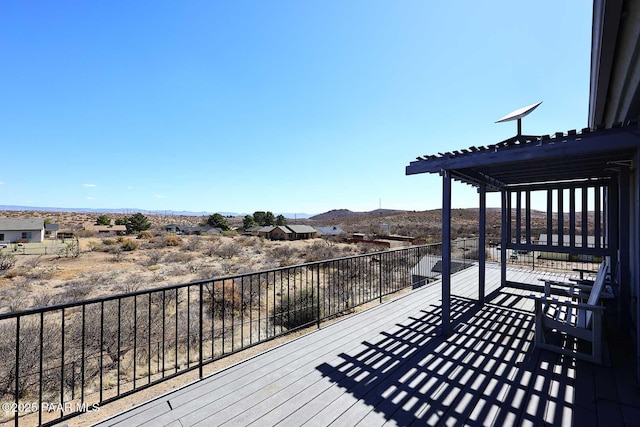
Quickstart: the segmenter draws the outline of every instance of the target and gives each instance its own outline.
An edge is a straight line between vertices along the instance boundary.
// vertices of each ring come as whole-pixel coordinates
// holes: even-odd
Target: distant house
[[[294,232],[285,226],[275,226],[268,235],[271,240],[292,240],[294,236]]]
[[[57,224],[45,224],[45,238],[52,239],[56,239],[59,229],[59,225]]]
[[[44,240],[45,232],[45,225],[43,219],[0,219],[0,242],[8,242],[12,243],[25,242],[41,242]]]
[[[99,234],[106,235],[111,235],[109,234],[118,235],[127,235],[127,230],[125,225],[115,225],[113,219],[111,225],[97,225],[90,222],[83,224],[83,229],[86,231],[95,232]]]
[[[319,236],[319,232],[314,228],[310,226],[306,225],[288,225],[285,227],[293,232],[292,239],[296,240],[303,239],[307,239],[314,238]]]
[[[319,233],[315,228],[305,225],[288,225],[286,226],[263,226],[254,231],[254,234],[258,235],[258,236],[272,240],[291,240],[306,239],[318,237]]]

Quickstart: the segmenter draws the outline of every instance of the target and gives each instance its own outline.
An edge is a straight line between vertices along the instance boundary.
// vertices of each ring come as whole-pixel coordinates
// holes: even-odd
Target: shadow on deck
[[[561,425],[632,425],[640,422],[638,392],[630,387],[626,406],[615,382],[625,382],[623,375],[613,375],[613,370],[533,348],[534,319],[531,312],[516,307],[527,306],[527,298],[520,290],[501,289],[488,296],[486,305],[482,306],[471,300],[452,296],[452,316],[454,320],[454,332],[447,338],[438,335],[441,308],[433,306],[392,334],[382,332],[380,340],[363,343],[366,349],[354,354],[339,354],[343,362],[337,365],[321,364],[316,369],[363,404],[342,408],[335,402],[326,408],[328,413],[315,415],[325,422],[333,421],[340,425],[369,425],[386,423],[402,425]],[[329,412],[340,415],[331,421]]]

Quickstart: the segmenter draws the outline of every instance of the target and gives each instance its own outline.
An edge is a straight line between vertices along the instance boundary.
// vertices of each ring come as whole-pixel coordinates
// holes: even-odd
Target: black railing
[[[351,312],[358,307],[405,288],[428,282],[433,266],[440,257],[442,246],[434,244],[336,259],[117,295],[0,315],[0,399],[6,419],[11,416],[17,425],[51,425],[184,373],[197,370],[201,379],[205,365],[226,356],[298,329],[320,324],[324,320]],[[468,240],[452,246],[464,264],[477,257],[477,240]]]
[[[530,271],[553,272],[567,277],[580,275],[580,271],[597,271],[604,257],[595,255],[573,253],[573,254],[547,250],[544,246],[537,250],[525,250],[507,249],[506,265],[511,269],[520,269]],[[500,251],[499,247],[487,248],[487,259],[500,262]]]

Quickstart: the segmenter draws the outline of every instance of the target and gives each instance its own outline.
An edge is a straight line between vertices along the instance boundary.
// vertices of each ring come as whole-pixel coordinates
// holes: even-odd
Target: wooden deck
[[[640,421],[640,398],[631,373],[634,360],[626,360],[617,347],[610,347],[615,370],[594,365],[533,348],[533,302],[525,297],[532,292],[514,288],[498,288],[500,269],[488,267],[486,273],[487,301],[484,306],[477,305],[477,266],[452,275],[452,315],[455,331],[446,339],[438,334],[441,310],[439,281],[433,284],[328,326],[238,364],[194,384],[161,397],[102,422],[100,426],[149,426],[276,425],[296,426],[407,425],[578,425],[638,425]],[[510,272],[509,280],[536,284],[538,275]]]

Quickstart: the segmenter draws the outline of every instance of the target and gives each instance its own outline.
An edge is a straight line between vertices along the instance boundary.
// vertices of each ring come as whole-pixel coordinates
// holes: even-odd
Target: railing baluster
[[[147,363],[148,375],[148,384],[152,383],[151,382],[151,343],[152,335],[151,324],[152,310],[152,306],[151,291],[148,294],[148,323],[147,327],[148,335],[148,344],[147,355],[148,359]]]
[[[65,402],[64,397],[64,382],[65,374],[64,376],[65,353],[65,308],[62,308],[61,313],[61,362],[60,399],[59,403],[63,404]],[[61,418],[64,414],[64,405],[59,405],[61,406],[60,413]]]
[[[101,301],[100,306],[100,340],[99,369],[99,401],[102,402],[103,398],[103,367],[104,333],[104,301]]]
[[[204,306],[203,301],[203,283],[200,283],[199,286],[199,369],[199,378],[202,379],[203,377],[203,310]]]
[[[244,320],[245,314],[244,293],[244,277],[246,276],[241,276],[241,315],[240,320],[241,324],[240,331],[240,348],[244,348]]]
[[[187,361],[186,362],[188,368],[190,365],[190,340],[191,336],[190,323],[190,314],[191,308],[190,301],[190,286],[187,286],[187,328],[186,352]],[[177,305],[176,307],[176,317],[177,315]],[[202,336],[200,334],[199,338]],[[177,365],[177,358],[176,363]]]
[[[81,404],[84,403],[85,369],[85,346],[86,324],[86,306],[84,303],[82,306],[82,327],[81,350],[81,391],[80,400]],[[118,319],[118,330],[120,323],[120,319]],[[119,387],[118,389],[118,395],[119,393]]]
[[[14,420],[15,427],[19,427],[18,415],[19,394],[20,362],[20,321],[21,317],[18,315],[16,318],[16,339],[15,362],[15,382],[14,399],[15,403]]]
[[[178,371],[178,365],[179,367],[178,358],[178,342],[179,320],[179,309],[178,307],[179,303],[178,298],[179,294],[179,290],[177,288],[175,291],[175,322],[174,345],[174,373]]]
[[[161,337],[162,337],[161,343],[162,357],[162,370],[161,377],[164,378],[165,376],[165,349],[166,327],[166,290],[163,289],[162,294],[162,333]],[[157,356],[160,357],[160,355]]]
[[[117,395],[120,395],[120,385],[121,381],[120,379],[120,375],[121,361],[120,363],[121,355],[121,300],[119,297],[117,300],[118,304],[117,315],[118,322],[117,335],[117,370],[116,374],[117,384]],[[83,366],[83,385],[84,383],[84,364]],[[84,363],[84,356],[83,361]],[[84,391],[84,384],[83,389]]]
[[[40,348],[39,355],[39,387],[38,410],[38,424],[41,425],[42,423],[42,413],[43,391],[43,354],[44,348],[43,344],[44,330],[44,312],[40,312],[40,331],[39,344]]]
[[[134,341],[133,350],[133,389],[136,390],[136,382],[137,350],[137,329],[138,331],[137,324],[137,295],[134,295],[133,316],[134,316],[133,337]]]

